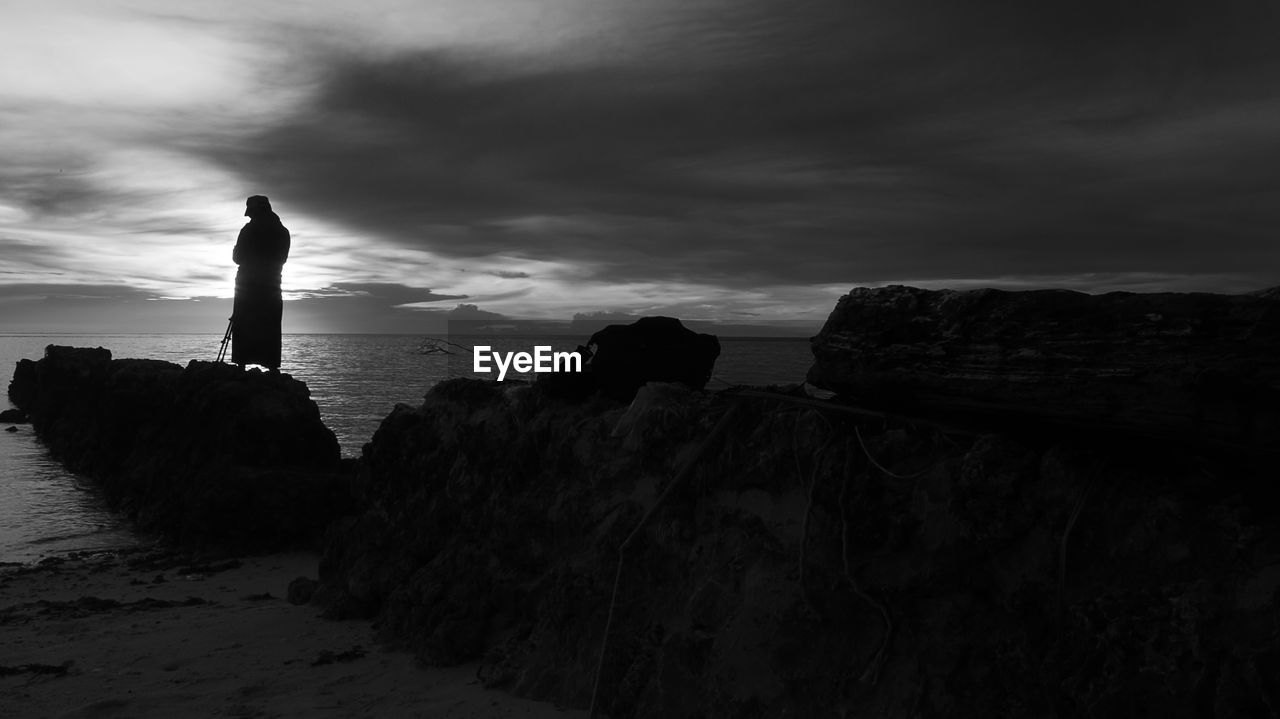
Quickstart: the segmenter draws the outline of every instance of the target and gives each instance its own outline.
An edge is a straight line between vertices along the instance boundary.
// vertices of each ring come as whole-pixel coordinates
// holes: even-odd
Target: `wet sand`
[[[316,575],[316,556],[302,553],[196,563],[138,554],[77,556],[39,566],[0,566],[0,717],[408,717],[462,719],[485,717],[578,718],[587,714],[487,690],[475,679],[475,667],[426,668],[407,653],[380,648],[367,621],[325,621],[316,607],[291,605],[285,598],[292,578]]]

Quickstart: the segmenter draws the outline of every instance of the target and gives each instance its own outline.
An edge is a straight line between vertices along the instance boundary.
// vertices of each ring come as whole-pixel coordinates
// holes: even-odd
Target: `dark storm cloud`
[[[1277,15],[1270,2],[1019,2],[1013,0],[785,3],[770,1],[710,4],[714,12],[677,11],[611,40],[617,52],[589,48],[549,61],[520,63],[444,50],[373,60],[346,59],[333,64],[312,104],[237,152],[216,157],[305,210],[405,244],[460,258],[498,254],[590,263],[599,279],[700,281],[744,287],[766,284],[1104,273],[1232,274],[1262,277],[1280,258],[1272,237],[1280,219],[1280,180],[1272,167],[1280,152],[1280,81]]]

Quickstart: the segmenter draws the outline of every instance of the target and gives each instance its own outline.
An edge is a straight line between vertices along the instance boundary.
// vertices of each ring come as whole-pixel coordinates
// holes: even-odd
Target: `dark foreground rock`
[[[640,387],[649,382],[678,382],[695,389],[702,389],[710,379],[720,348],[718,339],[712,335],[697,333],[685,327],[677,318],[659,317],[643,317],[628,325],[611,325],[593,334],[587,344],[593,350],[590,366],[591,374],[605,395],[629,402]]]
[[[112,360],[109,350],[50,346],[40,361],[19,361],[8,390],[11,402],[29,415],[38,436],[68,468],[98,479],[110,504],[132,517],[142,529],[161,532],[181,542],[237,550],[261,550],[318,540],[326,524],[349,508],[349,470],[344,468],[335,436],[323,423],[305,384],[287,377],[243,370],[228,364],[193,361],[185,368],[164,361],[133,359]]]
[[[587,345],[578,348],[586,363],[581,373],[548,374],[542,377],[545,392],[568,399],[580,400],[596,393],[628,403],[643,385],[650,382],[674,382],[695,389],[703,389],[709,381],[721,349],[718,338],[713,335],[695,332],[685,327],[679,319],[660,316],[643,317],[628,325],[614,324],[595,332],[588,340]]]
[[[1097,296],[1058,290],[1008,292],[996,290],[936,291],[896,286],[874,289],[857,287],[841,299],[813,343],[815,361],[808,381],[864,404],[908,413],[993,421],[1006,426],[1028,423],[1103,432],[1117,431],[1229,446],[1280,452],[1280,303],[1266,295],[1164,294],[1111,293]]]
[[[604,645],[596,707],[611,717],[681,717],[1264,716],[1280,707],[1280,529],[1274,473],[1235,455],[1194,454],[1171,445],[1093,445],[1049,435],[947,435],[927,423],[901,424],[788,400],[709,394],[668,386],[641,393],[631,411],[604,398],[572,405],[547,397],[542,389],[458,379],[435,387],[420,407],[397,406],[366,447],[357,483],[364,511],[334,524],[326,539],[318,595],[332,616],[376,616],[384,637],[437,664],[481,660],[483,681],[520,695],[588,707]],[[700,446],[716,426],[722,434],[699,455]]]

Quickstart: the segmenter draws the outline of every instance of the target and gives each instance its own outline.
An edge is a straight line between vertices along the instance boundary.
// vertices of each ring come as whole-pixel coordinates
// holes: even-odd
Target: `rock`
[[[17,427],[15,426],[9,426],[4,430],[8,433],[15,433],[19,431]]]
[[[1280,523],[1275,514],[1274,467],[1248,464],[1238,455],[1195,456],[1172,446],[1160,455],[1120,446],[1067,443],[1048,433],[944,435],[927,423],[858,420],[819,407],[651,384],[629,410],[611,401],[569,403],[547,396],[541,383],[513,392],[492,381],[456,380],[436,386],[419,407],[397,406],[366,446],[355,481],[359,512],[329,527],[314,600],[329,616],[373,616],[382,636],[431,663],[475,662],[486,685],[575,708],[588,707],[603,646],[598,711],[613,717],[874,716],[1131,716],[1152,705],[1168,716],[1248,715],[1269,704],[1280,639]],[[731,404],[738,408],[721,444],[708,451],[627,546],[619,574],[619,549]]]
[[[108,350],[50,346],[41,361],[21,360],[8,389],[11,402],[29,415],[37,435],[68,468],[97,479],[112,506],[127,513],[142,529],[159,531],[181,542],[239,551],[274,549],[297,543],[317,542],[327,523],[350,507],[347,477],[335,436],[324,424],[305,384],[284,375],[275,376],[220,363],[193,361],[185,368],[163,361],[136,359],[114,360]]]
[[[592,335],[587,345],[591,352],[590,361],[585,369],[601,392],[620,401],[630,402],[639,388],[648,382],[680,382],[693,389],[703,389],[710,378],[720,350],[719,340],[713,335],[696,333],[684,327],[678,319],[667,317],[644,317],[629,325],[610,325]]]
[[[1277,286],[1249,293],[1252,296],[1273,300],[1280,300],[1280,286]]]
[[[659,435],[669,434],[673,430],[682,429],[689,422],[682,409],[689,405],[687,396],[690,391],[685,385],[678,383],[652,382],[640,388],[629,406],[612,430],[611,437],[623,439],[622,448],[633,451],[639,449]]]
[[[0,412],[0,423],[27,423],[29,419],[26,413],[19,409],[8,409]]]
[[[993,423],[1004,428],[1030,424],[1102,433],[1118,432],[1240,448],[1280,452],[1280,302],[1265,296],[1112,293],[1096,296],[1057,290],[1010,292],[996,290],[936,291],[896,286],[875,289],[858,287],[840,299],[820,333],[811,340],[815,359],[807,380],[864,406],[911,414]]]
[[[310,602],[318,586],[318,582],[314,579],[303,577],[297,577],[289,583],[287,591],[287,599],[291,604],[298,605],[304,605]]]

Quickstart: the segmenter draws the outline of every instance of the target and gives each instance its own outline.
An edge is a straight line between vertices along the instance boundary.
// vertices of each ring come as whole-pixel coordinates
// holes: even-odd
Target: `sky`
[[[1257,0],[1045,0],[366,0],[362,3],[0,0],[0,331],[222,331],[236,272],[230,255],[249,194],[266,194],[294,238],[284,276],[286,332],[416,331],[434,318],[570,318],[579,313],[655,314],[726,323],[821,322],[839,297],[854,286],[1244,292],[1280,284],[1280,3]]]

